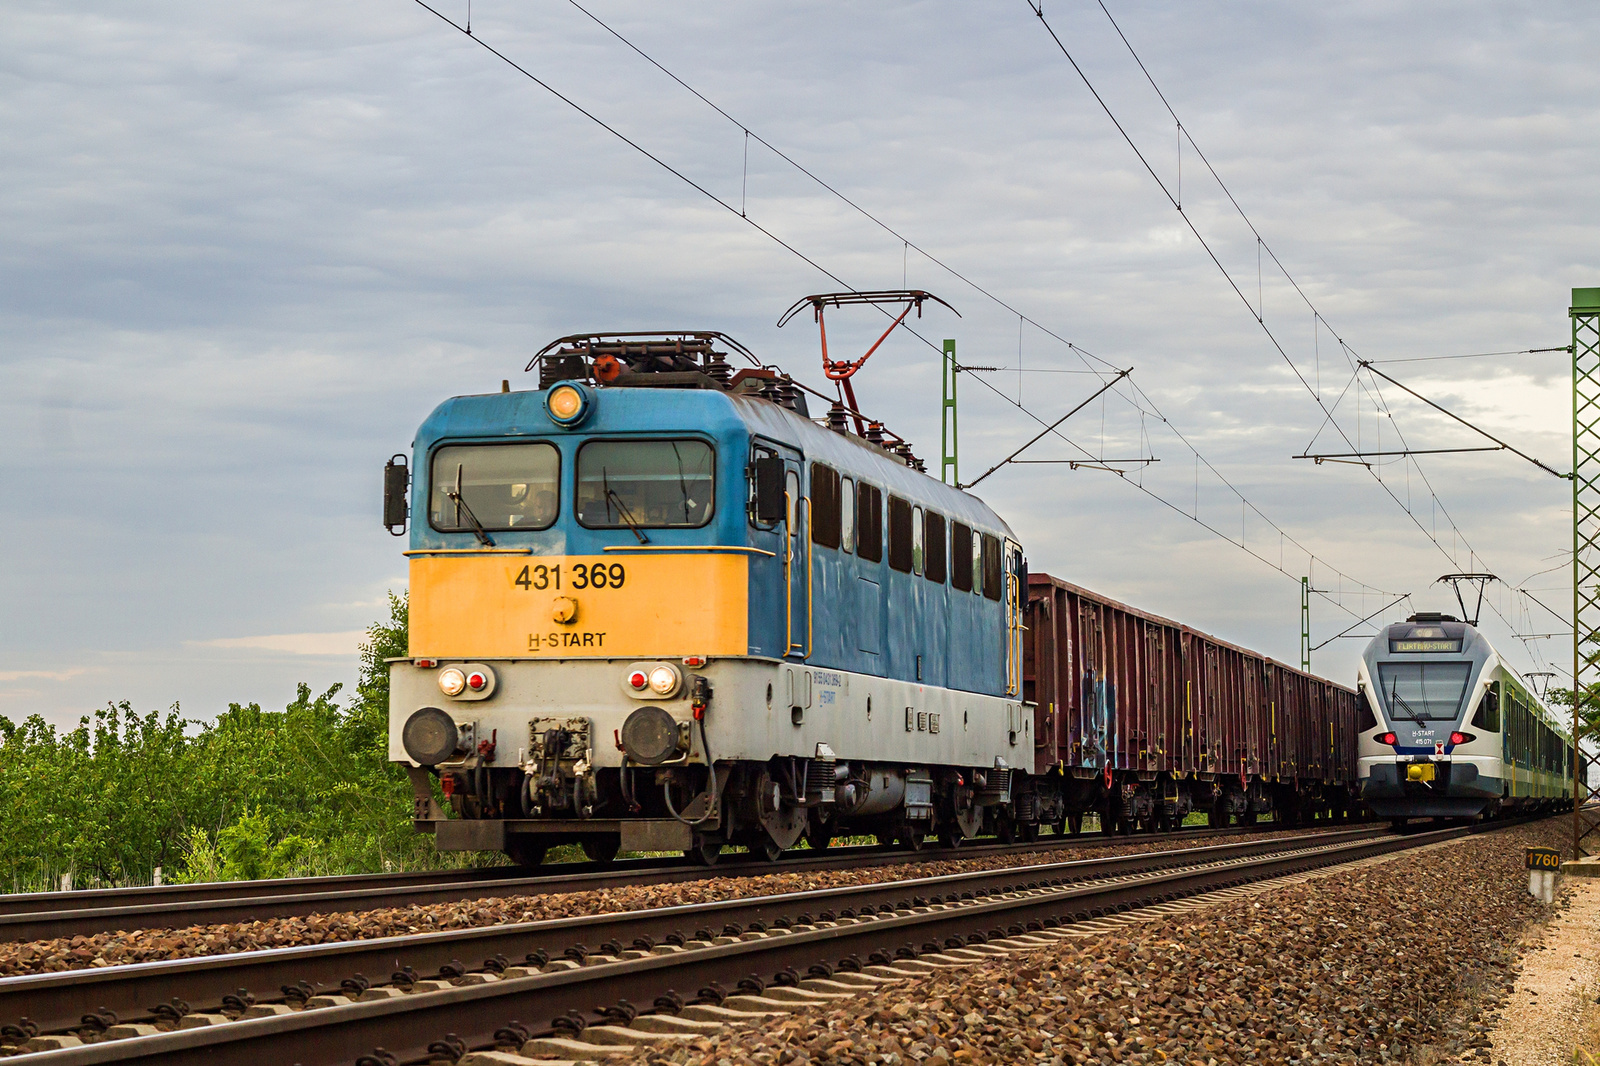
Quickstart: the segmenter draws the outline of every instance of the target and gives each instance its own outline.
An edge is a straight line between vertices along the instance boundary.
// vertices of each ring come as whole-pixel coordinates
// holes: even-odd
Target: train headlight
[[[563,428],[573,428],[581,424],[588,416],[594,405],[593,397],[587,388],[575,382],[564,382],[549,390],[545,397],[544,406],[551,420]]]
[[[672,695],[680,685],[680,677],[677,671],[669,665],[663,664],[650,669],[648,682],[651,691],[660,696],[666,697]]]
[[[433,766],[460,755],[461,731],[449,714],[439,708],[421,708],[409,717],[402,731],[402,744],[408,755],[420,766]]]
[[[467,676],[460,668],[450,667],[442,671],[438,678],[438,686],[445,695],[453,697],[460,695],[467,686]]]
[[[623,747],[630,760],[646,765],[659,765],[680,753],[680,729],[675,718],[658,705],[646,705],[639,707],[630,714],[623,724],[620,735]]]

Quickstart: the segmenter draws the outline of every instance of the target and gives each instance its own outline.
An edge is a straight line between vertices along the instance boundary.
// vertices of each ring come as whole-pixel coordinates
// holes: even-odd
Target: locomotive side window
[[[854,516],[856,499],[854,482],[849,478],[843,478],[839,492],[840,520],[841,529],[839,541],[839,546],[847,553],[852,552],[855,540]]]
[[[912,547],[912,572],[919,575],[923,574],[925,561],[925,524],[923,508],[914,506],[912,510],[911,523]]]
[[[985,597],[997,601],[1002,598],[1003,586],[1001,547],[999,539],[988,534],[981,534],[981,543],[983,586],[982,590]]]
[[[974,577],[973,590],[976,594],[982,594],[984,590],[984,576],[983,539],[981,534],[975,533],[972,539],[972,564]]]
[[[973,537],[971,528],[960,522],[952,522],[950,529],[950,554],[951,558],[950,581],[952,587],[962,591],[971,591],[973,587],[974,570]]]
[[[1475,728],[1491,732],[1500,732],[1500,683],[1494,680],[1487,688],[1474,715],[1471,724]]]
[[[831,548],[839,548],[841,541],[840,477],[837,471],[823,464],[812,463],[811,468],[811,535],[814,543]]]
[[[559,513],[560,456],[554,446],[546,443],[463,445],[439,447],[432,458],[429,522],[439,532],[469,532],[477,528],[500,531],[549,529]]]
[[[856,528],[856,543],[857,553],[862,560],[872,562],[881,562],[883,557],[883,506],[881,489],[861,482],[857,487]]]
[[[578,451],[576,517],[585,528],[700,527],[710,520],[714,505],[714,453],[708,443],[690,439],[642,441],[591,441]]]
[[[913,565],[912,523],[912,508],[908,501],[891,494],[888,499],[888,548],[889,564],[892,569],[903,572],[911,572]]]
[[[928,580],[942,584],[946,577],[946,528],[944,516],[928,511],[925,520],[926,531],[924,538],[925,551],[924,566],[924,575]]]

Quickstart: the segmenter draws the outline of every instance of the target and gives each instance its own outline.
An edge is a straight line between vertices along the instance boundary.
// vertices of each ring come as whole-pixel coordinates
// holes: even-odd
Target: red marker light
[[[683,665],[694,668],[702,667],[706,665],[707,659],[705,656],[687,656],[682,659]]]
[[[1468,742],[1468,737],[1463,733],[1457,731],[1450,734],[1450,743],[1453,745],[1460,745]]]
[[[1397,735],[1393,732],[1387,732],[1377,738],[1379,743],[1392,746],[1396,744],[1397,740]]]
[[[467,676],[466,682],[468,687],[474,691],[481,691],[487,686],[488,682],[486,675],[481,672],[474,671]]]
[[[648,677],[644,672],[636,670],[629,675],[628,682],[631,687],[636,690],[644,690],[648,684]]]

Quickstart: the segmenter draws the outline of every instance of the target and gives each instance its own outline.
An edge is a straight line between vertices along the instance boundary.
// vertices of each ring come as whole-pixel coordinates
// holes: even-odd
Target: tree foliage
[[[232,704],[211,723],[183,719],[178,709],[140,714],[124,701],[84,717],[74,729],[59,730],[35,714],[18,724],[0,716],[0,889],[53,888],[70,871],[76,885],[149,883],[155,867],[163,867],[169,879],[212,880],[436,865],[429,839],[411,830],[411,794],[405,774],[387,760],[388,658],[407,654],[407,601],[391,593],[389,619],[369,626],[354,698],[341,703],[337,685],[314,697],[305,683],[283,711],[267,711],[257,704]]]

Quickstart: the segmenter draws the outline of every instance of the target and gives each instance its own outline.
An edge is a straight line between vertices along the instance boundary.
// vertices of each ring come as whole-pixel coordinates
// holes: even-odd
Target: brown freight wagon
[[[1067,824],[1076,832],[1085,813],[1098,812],[1103,824],[1121,831],[1175,829],[1192,810],[1206,811],[1212,826],[1255,821],[1258,814],[1275,811],[1283,823],[1345,816],[1360,808],[1355,794],[1357,693],[1165,618],[1141,611],[1049,575],[1031,574],[1024,641],[1024,699],[1035,707],[1034,762],[1041,821]]]

